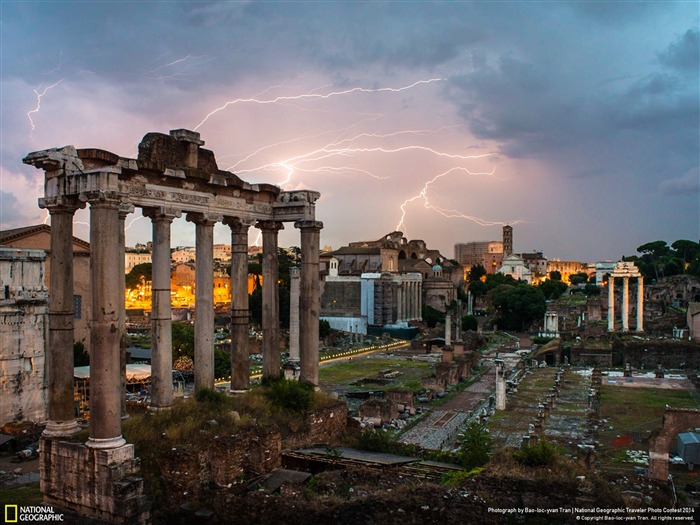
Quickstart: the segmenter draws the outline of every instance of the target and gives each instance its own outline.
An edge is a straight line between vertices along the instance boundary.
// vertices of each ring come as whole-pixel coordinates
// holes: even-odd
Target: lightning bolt
[[[287,95],[275,97],[269,99],[251,98],[241,98],[229,101],[222,106],[211,111],[198,125],[192,129],[196,132],[210,117],[232,105],[245,103],[268,104],[276,104],[281,102],[308,99],[325,99],[355,93],[401,92],[412,88],[422,84],[426,84],[439,81],[445,81],[441,78],[434,78],[430,79],[417,81],[409,85],[396,88],[369,88],[357,87],[323,94],[317,93],[313,90],[304,94],[296,95]]]
[[[456,217],[470,220],[482,226],[487,226],[511,224],[517,224],[523,222],[519,220],[505,222],[493,221],[487,221],[477,217],[464,214],[455,210],[449,210],[430,204],[428,193],[429,187],[438,180],[451,174],[460,171],[473,176],[493,176],[495,173],[495,168],[489,172],[473,172],[463,167],[455,167],[437,175],[425,183],[420,192],[416,195],[407,199],[400,205],[401,213],[401,217],[394,231],[403,231],[405,234],[405,226],[406,208],[408,204],[419,199],[423,199],[423,204],[426,209],[431,209],[439,213],[445,217],[452,218]]]
[[[31,130],[30,137],[33,137],[33,132],[35,129],[35,123],[31,115],[40,111],[42,97],[51,89],[55,87],[61,83],[64,80],[62,79],[55,83],[45,88],[41,93],[36,89],[33,90],[36,95],[37,101],[35,109],[31,110],[27,112],[27,116],[30,122]]]
[[[142,215],[134,218],[133,218],[125,228],[125,231],[129,230],[130,227],[137,221],[144,218],[144,216]]]

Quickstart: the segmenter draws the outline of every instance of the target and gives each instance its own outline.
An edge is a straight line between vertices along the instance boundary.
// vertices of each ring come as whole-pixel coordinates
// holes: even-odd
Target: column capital
[[[221,222],[223,218],[222,216],[214,213],[202,212],[188,212],[186,216],[187,222],[191,222],[199,225],[212,226],[216,224],[217,222]]]
[[[303,230],[320,231],[323,227],[323,222],[319,221],[311,220],[299,220],[294,222],[294,227]]]
[[[254,219],[231,216],[224,216],[223,220],[222,222],[233,230],[236,231],[246,230],[255,223]]]
[[[162,206],[155,207],[142,207],[142,213],[144,217],[149,217],[153,222],[160,221],[172,222],[176,218],[181,218],[182,212],[173,208],[170,208]]]
[[[133,204],[127,203],[122,203],[119,207],[119,218],[122,220],[126,219],[127,214],[133,213],[135,209]]]
[[[90,190],[92,191],[81,192],[78,197],[80,201],[89,203],[93,207],[113,207],[118,208],[122,203],[123,195],[117,191],[109,190]]]
[[[75,213],[76,209],[81,209],[85,207],[85,202],[81,201],[75,197],[67,196],[56,196],[52,197],[47,197],[38,199],[39,208],[46,209],[50,214],[59,213]]]
[[[266,232],[277,232],[280,230],[284,229],[284,225],[281,221],[265,220],[260,220],[256,222],[256,227],[260,229],[261,231]]]

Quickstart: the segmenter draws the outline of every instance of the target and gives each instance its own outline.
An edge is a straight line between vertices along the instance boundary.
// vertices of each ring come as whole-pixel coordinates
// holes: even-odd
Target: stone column
[[[196,227],[196,240],[195,257],[196,261],[195,280],[195,378],[195,391],[205,388],[214,389],[214,312],[213,289],[213,233],[214,225],[222,218],[205,213],[187,213],[187,221],[195,223]]]
[[[622,308],[621,312],[622,318],[622,331],[624,332],[629,331],[629,277],[623,277],[622,302]]]
[[[172,209],[160,208],[143,208],[143,214],[151,219],[153,244],[152,257],[152,310],[151,317],[152,339],[151,382],[151,407],[156,409],[170,407],[173,402],[172,373],[172,317],[171,294],[171,225],[174,219],[182,213]]]
[[[281,362],[279,348],[279,298],[278,281],[279,277],[278,246],[278,231],[284,228],[282,222],[270,221],[259,221],[258,226],[262,232],[263,252],[262,271],[263,275],[262,292],[263,305],[262,316],[262,325],[263,339],[262,343],[263,359],[263,378],[275,379],[281,377]]]
[[[125,299],[125,257],[123,253],[119,261],[120,265],[119,270],[120,282],[122,290],[120,297],[119,311],[120,353],[121,383],[121,408],[122,420],[129,417],[126,407],[126,349],[127,345],[126,326]],[[127,215],[134,212],[134,206],[130,204],[120,204],[118,215],[119,223],[119,245],[123,252],[125,245],[125,222]]]
[[[304,220],[295,222],[295,226],[301,230],[301,252],[302,256],[301,267],[300,314],[300,380],[318,387],[319,355],[319,327],[320,305],[320,278],[319,267],[320,231],[323,227],[323,223],[319,221]]]
[[[231,268],[230,277],[231,299],[232,303],[231,308],[231,387],[232,391],[241,393],[249,389],[250,372],[249,349],[248,343],[249,337],[249,306],[248,283],[248,231],[251,224],[249,221],[233,217],[225,217],[223,222],[231,228]]]
[[[405,316],[405,306],[404,304],[405,296],[402,282],[400,282],[396,285],[397,295],[397,302],[396,300],[397,308],[397,312],[396,321],[397,323],[403,321]]]
[[[293,363],[299,363],[300,359],[300,340],[299,317],[300,285],[300,271],[298,267],[290,267],[290,334],[289,353],[290,351],[289,361]]]
[[[124,260],[124,249],[119,244],[119,215],[120,197],[117,192],[101,190],[89,193],[85,196],[90,204],[90,233],[91,255],[90,267],[91,281],[92,315],[90,334],[91,347],[90,364],[90,415],[88,447],[105,449],[121,447],[125,442],[121,435],[121,394],[120,337],[119,328],[120,318],[119,309],[123,299],[119,298],[124,292],[119,276],[120,260]]]
[[[422,282],[421,280],[418,284],[418,319],[422,321]]]
[[[500,359],[495,359],[496,371],[496,390],[495,394],[496,402],[496,410],[506,410],[506,392],[505,365],[504,361]]]
[[[445,319],[445,346],[451,346],[452,340],[451,342],[452,321],[451,314],[447,312]]]
[[[608,331],[613,332],[615,329],[615,323],[614,306],[615,302],[614,297],[615,292],[614,281],[614,277],[609,276],[608,283],[608,311],[607,315],[608,319]]]
[[[644,305],[644,277],[640,275],[636,278],[638,279],[637,290],[637,312],[636,329],[639,333],[643,331]]]
[[[73,356],[74,334],[73,326],[74,304],[73,237],[73,216],[78,207],[78,203],[58,198],[53,200],[45,199],[41,202],[41,206],[47,209],[51,217],[51,237],[49,265],[49,291],[48,340],[46,356],[46,382],[48,386],[48,422],[43,434],[47,437],[59,437],[68,436],[77,432],[79,428],[75,420],[74,401],[74,360]]]

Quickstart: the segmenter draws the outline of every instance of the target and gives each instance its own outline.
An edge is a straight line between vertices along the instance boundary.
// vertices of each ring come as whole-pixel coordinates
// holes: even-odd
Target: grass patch
[[[398,377],[392,379],[385,385],[369,384],[365,387],[374,390],[385,390],[391,388],[400,388],[413,390],[420,387],[422,378],[430,376],[433,371],[435,364],[402,359],[380,358],[358,358],[351,361],[333,364],[334,366],[322,367],[319,372],[319,378],[321,383],[330,387],[337,385],[357,382],[365,378],[377,377],[379,373],[384,370],[397,371],[401,373]],[[363,383],[355,384],[356,389],[363,389]]]
[[[43,498],[40,489],[39,483],[33,483],[28,485],[8,489],[0,490],[0,508],[4,509],[5,505],[34,506],[42,504]]]
[[[663,414],[667,405],[680,408],[699,408],[691,393],[685,390],[677,390],[615,386],[611,385],[600,386],[601,418],[609,420],[599,435],[601,443],[606,447],[610,447],[615,437],[629,433],[637,435],[641,438],[647,436],[653,430],[661,427]]]

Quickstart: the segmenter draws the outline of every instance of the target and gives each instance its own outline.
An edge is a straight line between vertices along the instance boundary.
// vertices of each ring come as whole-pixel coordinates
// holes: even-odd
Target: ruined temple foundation
[[[143,479],[137,476],[140,462],[134,455],[134,446],[129,444],[117,448],[105,449],[92,448],[83,444],[42,437],[40,463],[41,490],[45,502],[82,516],[88,516],[106,523],[113,523],[135,525],[145,525],[150,523],[150,503],[144,494]]]
[[[302,265],[300,288],[300,380],[318,385],[319,233],[324,224],[315,220],[315,203],[320,194],[308,190],[285,192],[270,184],[248,184],[232,173],[219,170],[212,152],[204,149],[198,133],[186,130],[172,130],[169,135],[149,132],[140,143],[138,159],[122,158],[108,151],[67,146],[29,153],[22,161],[45,171],[44,197],[38,203],[51,214],[51,296],[49,304],[49,352],[46,372],[49,402],[49,421],[41,443],[41,488],[46,502],[101,522],[140,524],[149,522],[149,505],[143,493],[143,481],[138,476],[139,462],[121,434],[124,392],[124,220],[136,206],[152,219],[154,240],[153,275],[153,319],[152,408],[166,409],[172,402],[172,353],[169,272],[170,226],[173,219],[184,214],[196,227],[195,389],[214,387],[213,229],[216,222],[225,222],[232,230],[232,355],[232,390],[246,390],[249,377],[247,337],[247,228],[254,223],[263,230],[263,320],[264,378],[280,377],[279,334],[279,300],[277,292],[277,235],[284,222],[292,222],[301,232]],[[89,439],[85,444],[66,441],[77,429],[73,409],[73,273],[71,241],[73,213],[89,203],[91,255],[90,280],[92,298]]]

